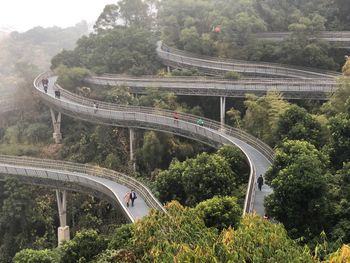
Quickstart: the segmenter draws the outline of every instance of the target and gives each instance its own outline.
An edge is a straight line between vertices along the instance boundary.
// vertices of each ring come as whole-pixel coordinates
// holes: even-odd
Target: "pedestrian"
[[[94,113],[96,113],[98,108],[98,106],[96,102],[93,102]]]
[[[130,194],[131,204],[132,208],[134,206],[134,202],[136,198],[137,199],[136,193],[133,191],[135,190],[131,190]]]
[[[47,93],[49,80],[47,78],[43,78],[45,79],[42,79],[42,83],[45,93]]]
[[[178,122],[179,117],[179,113],[175,111],[173,114],[174,120],[174,124],[177,124]]]
[[[126,193],[124,197],[124,199],[126,202],[127,207],[129,207],[129,203],[131,195],[131,192],[130,191],[126,192]]]
[[[257,180],[259,190],[261,191],[262,190],[262,186],[264,182],[263,176],[261,175],[260,175]]]
[[[200,118],[197,120],[197,124],[201,126],[205,125],[204,124],[204,121]]]

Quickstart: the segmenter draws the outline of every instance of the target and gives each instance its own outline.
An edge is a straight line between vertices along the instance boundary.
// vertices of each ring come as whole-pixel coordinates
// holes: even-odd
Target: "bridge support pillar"
[[[135,134],[135,130],[131,128],[129,129],[130,145],[130,160],[133,170],[136,171],[136,162],[134,154],[134,148]]]
[[[56,144],[57,144],[61,143],[62,139],[62,135],[60,130],[61,126],[61,113],[59,112],[57,116],[57,118],[53,109],[50,109],[52,121],[54,131],[53,136],[54,139]]]
[[[220,99],[220,118],[221,128],[222,126],[222,129],[225,124],[226,104],[226,97],[221,96]]]
[[[61,245],[63,241],[69,241],[70,239],[69,226],[67,226],[67,194],[66,190],[60,191],[61,190],[56,190],[56,195],[58,208],[59,216],[60,226],[58,229],[58,243],[59,247]]]

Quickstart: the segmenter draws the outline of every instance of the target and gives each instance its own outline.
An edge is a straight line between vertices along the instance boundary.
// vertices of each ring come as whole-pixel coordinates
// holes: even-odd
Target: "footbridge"
[[[338,47],[350,49],[350,31],[324,31],[308,38],[316,38],[333,43]],[[259,39],[279,42],[284,40],[291,36],[292,32],[260,32],[262,33],[257,33],[253,35],[255,37]]]
[[[52,187],[61,190],[56,190],[58,205],[60,224],[58,231],[58,239],[59,243],[69,239],[69,228],[66,223],[66,200],[67,202],[66,190],[71,190],[90,194],[110,200],[112,204],[118,207],[124,215],[127,221],[132,222],[148,214],[150,208],[162,211],[164,211],[163,207],[157,200],[146,186],[131,177],[121,173],[107,169],[95,166],[54,160],[23,157],[7,156],[0,155],[0,174],[20,177],[21,181],[25,183]],[[124,196],[131,188],[138,193],[137,206],[133,207],[125,205]],[[0,175],[0,181],[5,178]]]
[[[160,41],[157,44],[157,54],[164,65],[175,68],[196,68],[206,74],[216,76],[222,76],[225,72],[233,71],[250,76],[257,76],[272,77],[305,79],[316,78],[333,78],[341,75],[335,72],[304,67],[299,67],[273,63],[253,62],[230,59],[224,59],[196,54],[169,47]]]
[[[205,96],[218,97],[233,97],[244,98],[246,94],[254,94],[258,96],[266,95],[267,91],[274,90],[281,92],[286,99],[300,99],[323,100],[328,100],[329,96],[336,90],[336,80],[331,78],[301,79],[264,78],[254,79],[230,80],[219,78],[197,77],[159,77],[149,76],[137,77],[118,75],[110,75],[94,76],[84,79],[88,85],[106,86],[125,86],[130,88],[132,94],[146,94],[146,87],[155,87],[160,90],[172,92],[177,95]]]

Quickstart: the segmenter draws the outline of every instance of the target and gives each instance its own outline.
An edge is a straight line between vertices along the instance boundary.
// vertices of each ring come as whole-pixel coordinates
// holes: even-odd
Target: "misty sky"
[[[118,0],[0,0],[0,30],[3,29],[8,28],[22,32],[27,30],[36,26],[50,27],[55,25],[61,27],[73,26],[82,20],[86,20],[88,22],[94,22],[103,10],[104,6],[107,4],[116,3]]]

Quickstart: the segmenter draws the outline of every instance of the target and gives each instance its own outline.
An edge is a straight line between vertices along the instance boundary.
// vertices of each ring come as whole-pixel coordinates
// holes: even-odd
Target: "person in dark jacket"
[[[263,175],[260,175],[257,180],[259,190],[261,191],[262,190],[262,186],[264,182],[264,180],[262,176]]]
[[[137,197],[135,192],[134,191],[133,189],[130,193],[131,206],[133,207],[134,206],[134,202]]]

